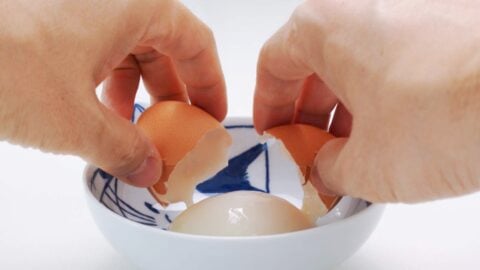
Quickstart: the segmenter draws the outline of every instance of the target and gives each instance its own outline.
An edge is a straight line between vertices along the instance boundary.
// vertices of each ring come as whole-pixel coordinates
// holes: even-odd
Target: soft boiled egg
[[[163,160],[163,174],[157,183],[149,189],[153,196],[163,205],[176,202],[185,202],[188,206],[193,204],[192,199],[195,186],[200,181],[214,174],[228,164],[228,149],[232,142],[230,135],[218,120],[199,108],[183,102],[173,101],[164,101],[156,104],[147,109],[138,119],[137,124],[153,142],[158,150]]]
[[[197,203],[192,206],[175,218],[170,227],[170,231],[199,235],[222,236],[252,236],[284,233],[312,228],[314,225],[308,217],[297,208],[287,201],[281,198],[265,193],[253,191],[236,191],[208,198]]]

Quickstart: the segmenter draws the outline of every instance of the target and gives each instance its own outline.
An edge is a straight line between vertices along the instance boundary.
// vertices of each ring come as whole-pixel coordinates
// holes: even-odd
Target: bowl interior
[[[211,196],[232,191],[245,190],[265,192],[286,199],[297,207],[301,207],[303,195],[303,191],[296,166],[277,144],[270,144],[264,141],[255,131],[250,118],[229,118],[223,123],[233,139],[233,144],[230,150],[228,166],[210,177],[201,181],[196,187],[194,195],[194,203]],[[163,208],[150,193],[147,188],[137,188],[124,183],[98,168],[88,167],[86,171],[86,177],[88,188],[95,198],[108,209],[121,216],[132,221],[168,231],[169,224],[185,209],[184,203],[171,204],[168,208]],[[329,213],[316,221],[318,226],[333,222],[350,216],[370,206],[369,202],[344,196]],[[136,104],[132,120],[134,123],[145,109],[142,105]]]

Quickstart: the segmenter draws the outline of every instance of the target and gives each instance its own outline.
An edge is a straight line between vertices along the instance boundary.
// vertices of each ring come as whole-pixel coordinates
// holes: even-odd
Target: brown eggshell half
[[[265,131],[265,135],[275,138],[281,141],[286,150],[297,165],[300,171],[303,182],[304,197],[302,211],[314,220],[328,212],[336,203],[340,197],[338,196],[329,196],[318,193],[309,180],[311,170],[313,166],[315,157],[322,146],[328,141],[334,138],[331,134],[319,128],[313,126],[302,124],[293,124],[289,125],[278,126]]]
[[[228,150],[232,140],[226,129],[213,117],[199,108],[182,102],[174,101],[163,101],[148,108],[138,119],[137,124],[152,141],[158,150],[163,160],[163,173],[158,182],[149,189],[153,196],[163,205],[184,201],[188,206],[192,204],[193,192],[197,183],[212,175],[228,165]]]

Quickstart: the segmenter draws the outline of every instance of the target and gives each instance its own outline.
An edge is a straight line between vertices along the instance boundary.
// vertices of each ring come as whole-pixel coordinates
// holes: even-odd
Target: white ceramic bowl
[[[343,197],[340,201],[328,214],[317,221],[317,227],[302,231],[275,235],[251,237],[217,237],[182,234],[168,231],[168,225],[183,209],[184,205],[176,204],[162,210],[147,189],[136,188],[123,183],[100,170],[90,166],[85,169],[85,181],[87,201],[95,221],[104,235],[117,250],[141,269],[206,269],[210,270],[239,269],[262,269],[288,270],[293,269],[312,270],[328,269],[349,257],[365,242],[376,226],[385,206],[372,204],[358,199]],[[236,190],[258,190],[282,197],[299,206],[303,195],[295,166],[276,146],[262,143],[251,125],[251,119],[234,118],[225,120],[225,125],[232,136],[234,143],[228,168],[198,185],[194,198],[194,202],[216,194]],[[143,112],[143,107],[136,105],[133,121]]]

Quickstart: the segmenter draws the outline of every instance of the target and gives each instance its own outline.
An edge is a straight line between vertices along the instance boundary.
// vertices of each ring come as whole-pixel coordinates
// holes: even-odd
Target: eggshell
[[[228,164],[228,149],[232,142],[231,137],[221,123],[200,108],[179,101],[165,101],[156,104],[147,109],[138,119],[137,124],[153,142],[158,150],[163,160],[163,174],[157,183],[149,189],[153,196],[163,205],[170,203],[183,201],[188,205],[192,204],[193,191],[198,182],[214,174]]]
[[[201,235],[228,236],[250,236],[276,234],[312,228],[314,225],[305,214],[287,201],[281,198],[265,193],[253,191],[236,191],[208,198],[195,204],[177,216],[169,228],[171,231]]]
[[[336,204],[339,198],[338,196],[327,196],[318,193],[309,181],[310,173],[314,163],[315,156],[323,145],[328,141],[334,138],[331,134],[319,128],[313,126],[302,124],[292,124],[271,128],[265,131],[266,136],[271,136],[281,141],[292,158],[298,166],[304,180],[303,184],[304,188],[304,198],[302,210],[308,214],[314,220],[323,215]]]

